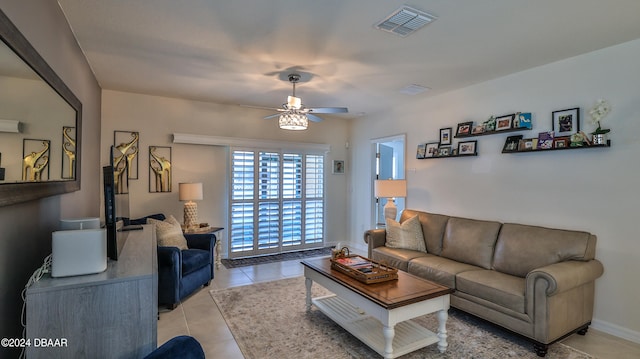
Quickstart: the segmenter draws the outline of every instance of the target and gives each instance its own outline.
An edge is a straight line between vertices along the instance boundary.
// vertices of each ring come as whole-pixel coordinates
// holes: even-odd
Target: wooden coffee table
[[[335,322],[385,358],[394,358],[438,342],[439,352],[445,352],[447,347],[447,335],[446,324],[450,302],[449,294],[454,290],[398,270],[398,279],[381,283],[365,284],[331,268],[329,257],[303,261],[306,289],[306,306],[309,311],[313,304]],[[414,322],[410,319],[437,312],[438,326],[436,334]],[[311,288],[314,281],[335,294],[316,298],[311,298]]]

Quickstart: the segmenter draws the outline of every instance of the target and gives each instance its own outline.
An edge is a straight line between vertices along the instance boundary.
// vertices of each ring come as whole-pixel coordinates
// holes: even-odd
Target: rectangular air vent
[[[438,18],[435,16],[419,10],[409,7],[405,5],[395,11],[380,22],[375,25],[377,29],[395,34],[402,37],[405,37]]]

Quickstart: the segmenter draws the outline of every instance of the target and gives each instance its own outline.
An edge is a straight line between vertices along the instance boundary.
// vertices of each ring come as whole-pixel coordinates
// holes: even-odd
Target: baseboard
[[[620,338],[626,340],[636,343],[640,344],[640,332],[635,331],[607,322],[595,319],[592,320],[591,328]]]

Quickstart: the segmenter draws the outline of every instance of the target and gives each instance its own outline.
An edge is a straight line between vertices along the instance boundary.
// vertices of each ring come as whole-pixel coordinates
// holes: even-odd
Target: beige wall
[[[172,143],[172,133],[181,133],[227,137],[328,144],[331,148],[326,158],[327,184],[326,237],[329,242],[343,241],[347,233],[347,211],[348,201],[346,187],[350,165],[347,161],[347,175],[332,175],[330,164],[333,159],[345,160],[347,156],[348,121],[344,119],[328,118],[318,123],[311,123],[307,131],[284,131],[277,128],[277,120],[262,120],[269,112],[245,108],[235,105],[225,105],[113,91],[103,91],[102,128],[102,162],[105,166],[109,162],[108,149],[113,143],[114,131],[136,131],[140,132],[139,167],[139,180],[130,180],[130,191],[131,217],[137,217],[160,212],[173,215],[182,223],[183,203],[178,201],[178,182],[204,182],[204,200],[198,203],[198,219],[211,225],[227,227],[227,199],[226,195],[227,173],[227,147]],[[170,146],[172,150],[172,177],[173,187],[171,193],[149,193],[149,146]]]
[[[370,139],[403,132],[407,132],[407,174],[408,186],[407,207],[451,215],[589,231],[598,236],[597,257],[604,263],[605,275],[596,282],[594,327],[635,341],[640,342],[640,311],[636,310],[640,291],[636,278],[640,270],[637,224],[640,195],[636,189],[640,174],[638,155],[640,151],[640,102],[638,62],[640,58],[640,39],[628,43],[533,69],[428,99],[415,98],[414,102],[391,109],[387,113],[356,121],[352,130],[353,158],[363,158],[369,155]],[[479,157],[444,159],[417,160],[413,154],[418,144],[438,139],[439,129],[467,121],[483,122],[491,115],[509,114],[518,111],[533,113],[534,130],[523,133],[525,137],[536,137],[538,132],[551,130],[551,112],[574,107],[581,107],[581,126],[588,132],[595,128],[588,123],[587,111],[599,97],[608,99],[614,109],[601,125],[611,129],[612,148],[606,149],[592,149],[519,154],[500,154],[507,134],[477,137]],[[369,161],[361,161],[352,171],[351,238],[360,243],[363,229],[371,227],[370,211],[372,194],[370,174],[372,170]]]
[[[99,148],[94,144],[99,143],[100,133],[100,89],[56,1],[44,0],[16,1],[0,0],[0,7],[54,70],[82,102],[84,115],[83,120],[82,177],[81,190],[73,193],[0,208],[0,337],[21,337],[20,315],[22,306],[20,294],[32,272],[41,265],[43,260],[51,251],[51,232],[57,228],[58,220],[63,217],[99,216]],[[14,357],[17,353],[0,348],[0,357]]]

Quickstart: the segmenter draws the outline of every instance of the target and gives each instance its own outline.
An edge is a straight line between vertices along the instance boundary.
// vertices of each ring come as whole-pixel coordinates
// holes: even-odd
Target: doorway
[[[373,204],[374,202],[372,213],[372,222],[376,228],[384,227],[385,224],[383,208],[387,201],[386,198],[377,199],[373,191],[373,184],[376,179],[405,179],[405,144],[406,134],[393,136],[372,140],[373,156],[373,171],[371,183]],[[405,198],[396,198],[395,201],[399,214],[405,207]]]

